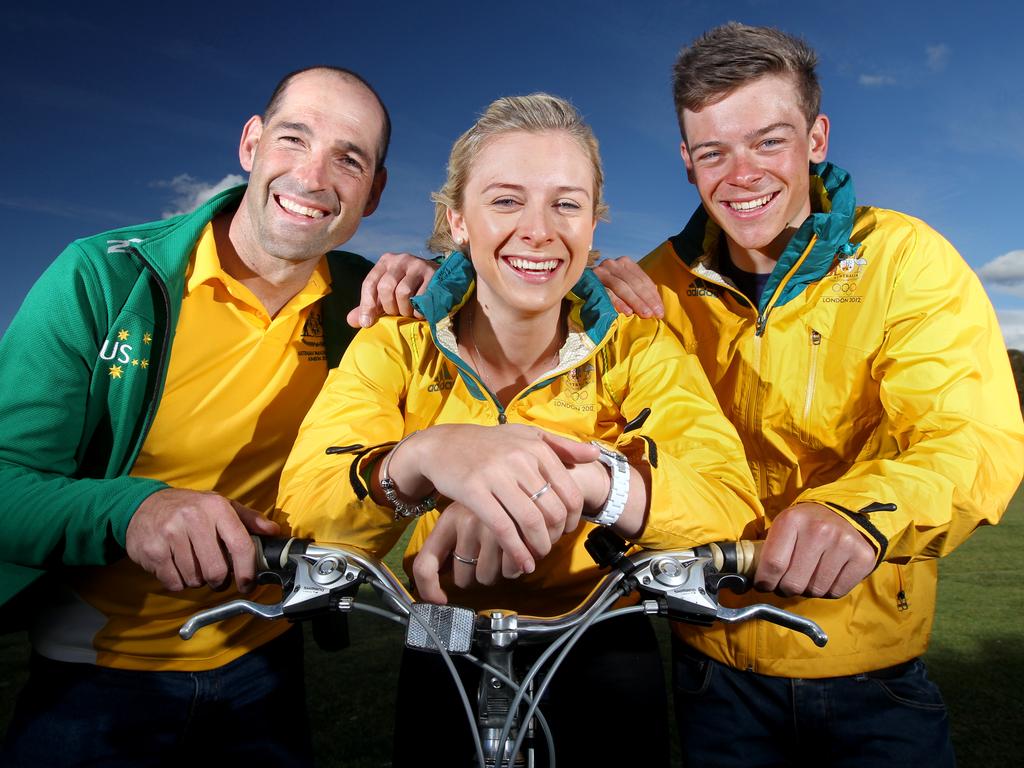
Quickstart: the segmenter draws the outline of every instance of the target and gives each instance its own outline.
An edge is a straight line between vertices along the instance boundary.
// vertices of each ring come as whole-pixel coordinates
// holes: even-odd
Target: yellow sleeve
[[[696,356],[687,352],[662,322],[624,319],[616,344],[622,354],[615,374],[623,378],[621,411],[626,419],[634,419],[646,407],[651,413],[637,430],[624,432],[618,440],[619,448],[634,462],[638,459],[648,464],[651,478],[648,519],[635,544],[654,549],[688,547],[715,541],[757,537],[762,529],[763,514],[737,431],[724,415]]]
[[[884,344],[873,362],[871,375],[879,384],[883,418],[874,435],[869,458],[856,462],[837,480],[803,492],[796,501],[812,501],[831,505],[882,542],[883,559],[900,563],[946,555],[966,539],[978,525],[997,523],[1020,481],[1024,467],[1024,426],[1005,346],[995,314],[978,279],[948,242],[921,222],[915,222],[914,233],[897,257],[902,260],[886,314]],[[896,509],[876,509],[888,503]]]
[[[408,344],[404,343],[403,329],[416,334],[415,322],[389,318],[357,333],[338,367],[329,373],[325,385],[302,423],[295,444],[283,469],[277,504],[279,520],[296,536],[312,538],[321,542],[342,543],[361,548],[380,558],[396,543],[407,521],[394,522],[392,509],[375,504],[367,492],[361,475],[365,463],[405,436],[405,422],[401,408],[414,366]]]

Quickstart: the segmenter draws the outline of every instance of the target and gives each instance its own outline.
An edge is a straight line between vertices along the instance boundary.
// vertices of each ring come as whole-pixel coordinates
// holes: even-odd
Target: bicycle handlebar
[[[475,611],[462,607],[416,602],[396,576],[382,562],[356,549],[343,546],[326,547],[307,540],[255,538],[259,581],[277,580],[285,590],[281,601],[273,606],[239,599],[193,615],[178,632],[186,640],[202,627],[245,612],[262,618],[296,620],[348,613],[355,609],[376,613],[406,625],[406,647],[440,653],[455,680],[459,680],[449,654],[459,654],[487,673],[480,681],[480,713],[476,722],[464,689],[457,683],[467,716],[478,727],[473,731],[479,767],[520,765],[520,744],[532,733],[535,720],[547,740],[548,755],[554,756],[553,740],[538,705],[554,672],[583,633],[596,622],[627,612],[642,612],[706,626],[717,620],[733,623],[759,618],[804,633],[820,648],[828,638],[815,622],[764,603],[736,609],[720,606],[717,593],[723,588],[744,592],[757,565],[759,542],[729,542],[669,551],[640,551],[628,556],[630,545],[607,529],[596,529],[589,534],[586,547],[599,565],[611,568],[578,607],[557,617],[531,617],[504,610]],[[511,658],[518,642],[549,644],[519,683],[513,677]],[[383,608],[359,603],[355,598],[360,584],[370,584],[387,605]],[[637,591],[644,599],[639,604],[615,610],[619,598]],[[551,666],[535,692],[533,686],[543,666]],[[473,656],[474,647],[482,650],[483,661]]]
[[[758,618],[804,633],[820,648],[828,638],[815,622],[768,605],[755,605],[736,610],[720,606],[716,597],[721,587],[743,592],[756,566],[758,547],[751,541],[717,543],[691,549],[640,552],[626,557],[627,544],[602,528],[589,536],[605,548],[595,559],[612,561],[613,568],[576,609],[556,617],[526,617],[502,609],[477,612],[462,607],[415,602],[404,586],[384,564],[354,548],[342,546],[325,547],[306,540],[255,537],[260,580],[271,577],[281,582],[287,593],[277,606],[238,600],[193,615],[179,630],[180,637],[190,639],[199,628],[243,612],[269,619],[301,619],[333,610],[349,611],[359,584],[370,583],[395,614],[408,621],[407,646],[437,650],[426,626],[442,632],[446,650],[456,653],[467,653],[477,632],[511,635],[509,639],[534,643],[563,633],[587,619],[603,602],[603,598],[617,590],[624,595],[636,591],[648,598],[644,611],[691,623],[709,624],[717,619],[732,623]]]

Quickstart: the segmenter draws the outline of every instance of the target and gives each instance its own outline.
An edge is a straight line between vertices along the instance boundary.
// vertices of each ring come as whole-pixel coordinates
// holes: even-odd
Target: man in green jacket
[[[362,78],[348,70],[315,66],[282,79],[261,116],[252,116],[243,129],[238,158],[250,177],[248,185],[226,191],[190,214],[72,242],[35,285],[0,343],[0,527],[0,600],[6,614],[28,619],[34,649],[30,676],[8,731],[2,762],[15,765],[162,764],[203,745],[205,757],[250,757],[278,764],[307,764],[311,756],[302,685],[301,642],[285,627],[265,622],[227,622],[185,644],[175,630],[194,611],[230,598],[209,588],[253,590],[254,562],[250,533],[275,534],[279,526],[270,520],[279,474],[302,418],[354,332],[344,323],[370,324],[377,309],[410,311],[407,299],[432,275],[432,267],[412,256],[385,254],[375,268],[355,254],[329,251],[353,237],[361,218],[374,212],[384,187],[391,120],[378,96]]]

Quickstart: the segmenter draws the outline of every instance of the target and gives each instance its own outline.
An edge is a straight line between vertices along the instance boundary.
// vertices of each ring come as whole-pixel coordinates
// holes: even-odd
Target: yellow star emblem
[[[148,344],[152,343],[152,335],[149,333],[144,333],[143,336],[143,343]]]
[[[149,363],[148,359],[142,359],[139,364],[141,368],[145,369],[149,367]]]
[[[112,365],[109,369],[109,374],[110,378],[114,379],[118,379],[122,377],[123,371],[121,366],[117,365]]]
[[[138,366],[140,361],[137,359],[132,359],[131,361],[131,365],[134,366]]]
[[[118,332],[118,339],[123,341],[129,339],[129,332],[123,329]]]

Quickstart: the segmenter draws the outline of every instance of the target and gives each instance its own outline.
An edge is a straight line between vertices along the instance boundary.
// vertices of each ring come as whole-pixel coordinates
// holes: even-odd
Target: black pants
[[[631,615],[597,624],[585,634],[556,673],[540,706],[553,732],[558,767],[623,764],[654,768],[669,764],[668,708],[660,650],[647,617]],[[472,766],[477,765],[469,724],[446,666],[440,656],[427,652],[405,650],[398,687],[393,764],[396,768],[425,765]],[[471,703],[475,706],[479,673],[474,666],[455,659]],[[539,728],[535,745],[538,767],[550,764]],[[541,653],[536,646],[522,646],[515,656],[531,662]]]
[[[28,681],[20,696],[0,754],[0,767],[93,766],[135,768],[193,765],[265,765],[311,768],[312,748],[306,713],[301,631],[295,627],[278,638],[220,668],[198,672],[170,672],[131,671],[57,661],[33,655]]]

